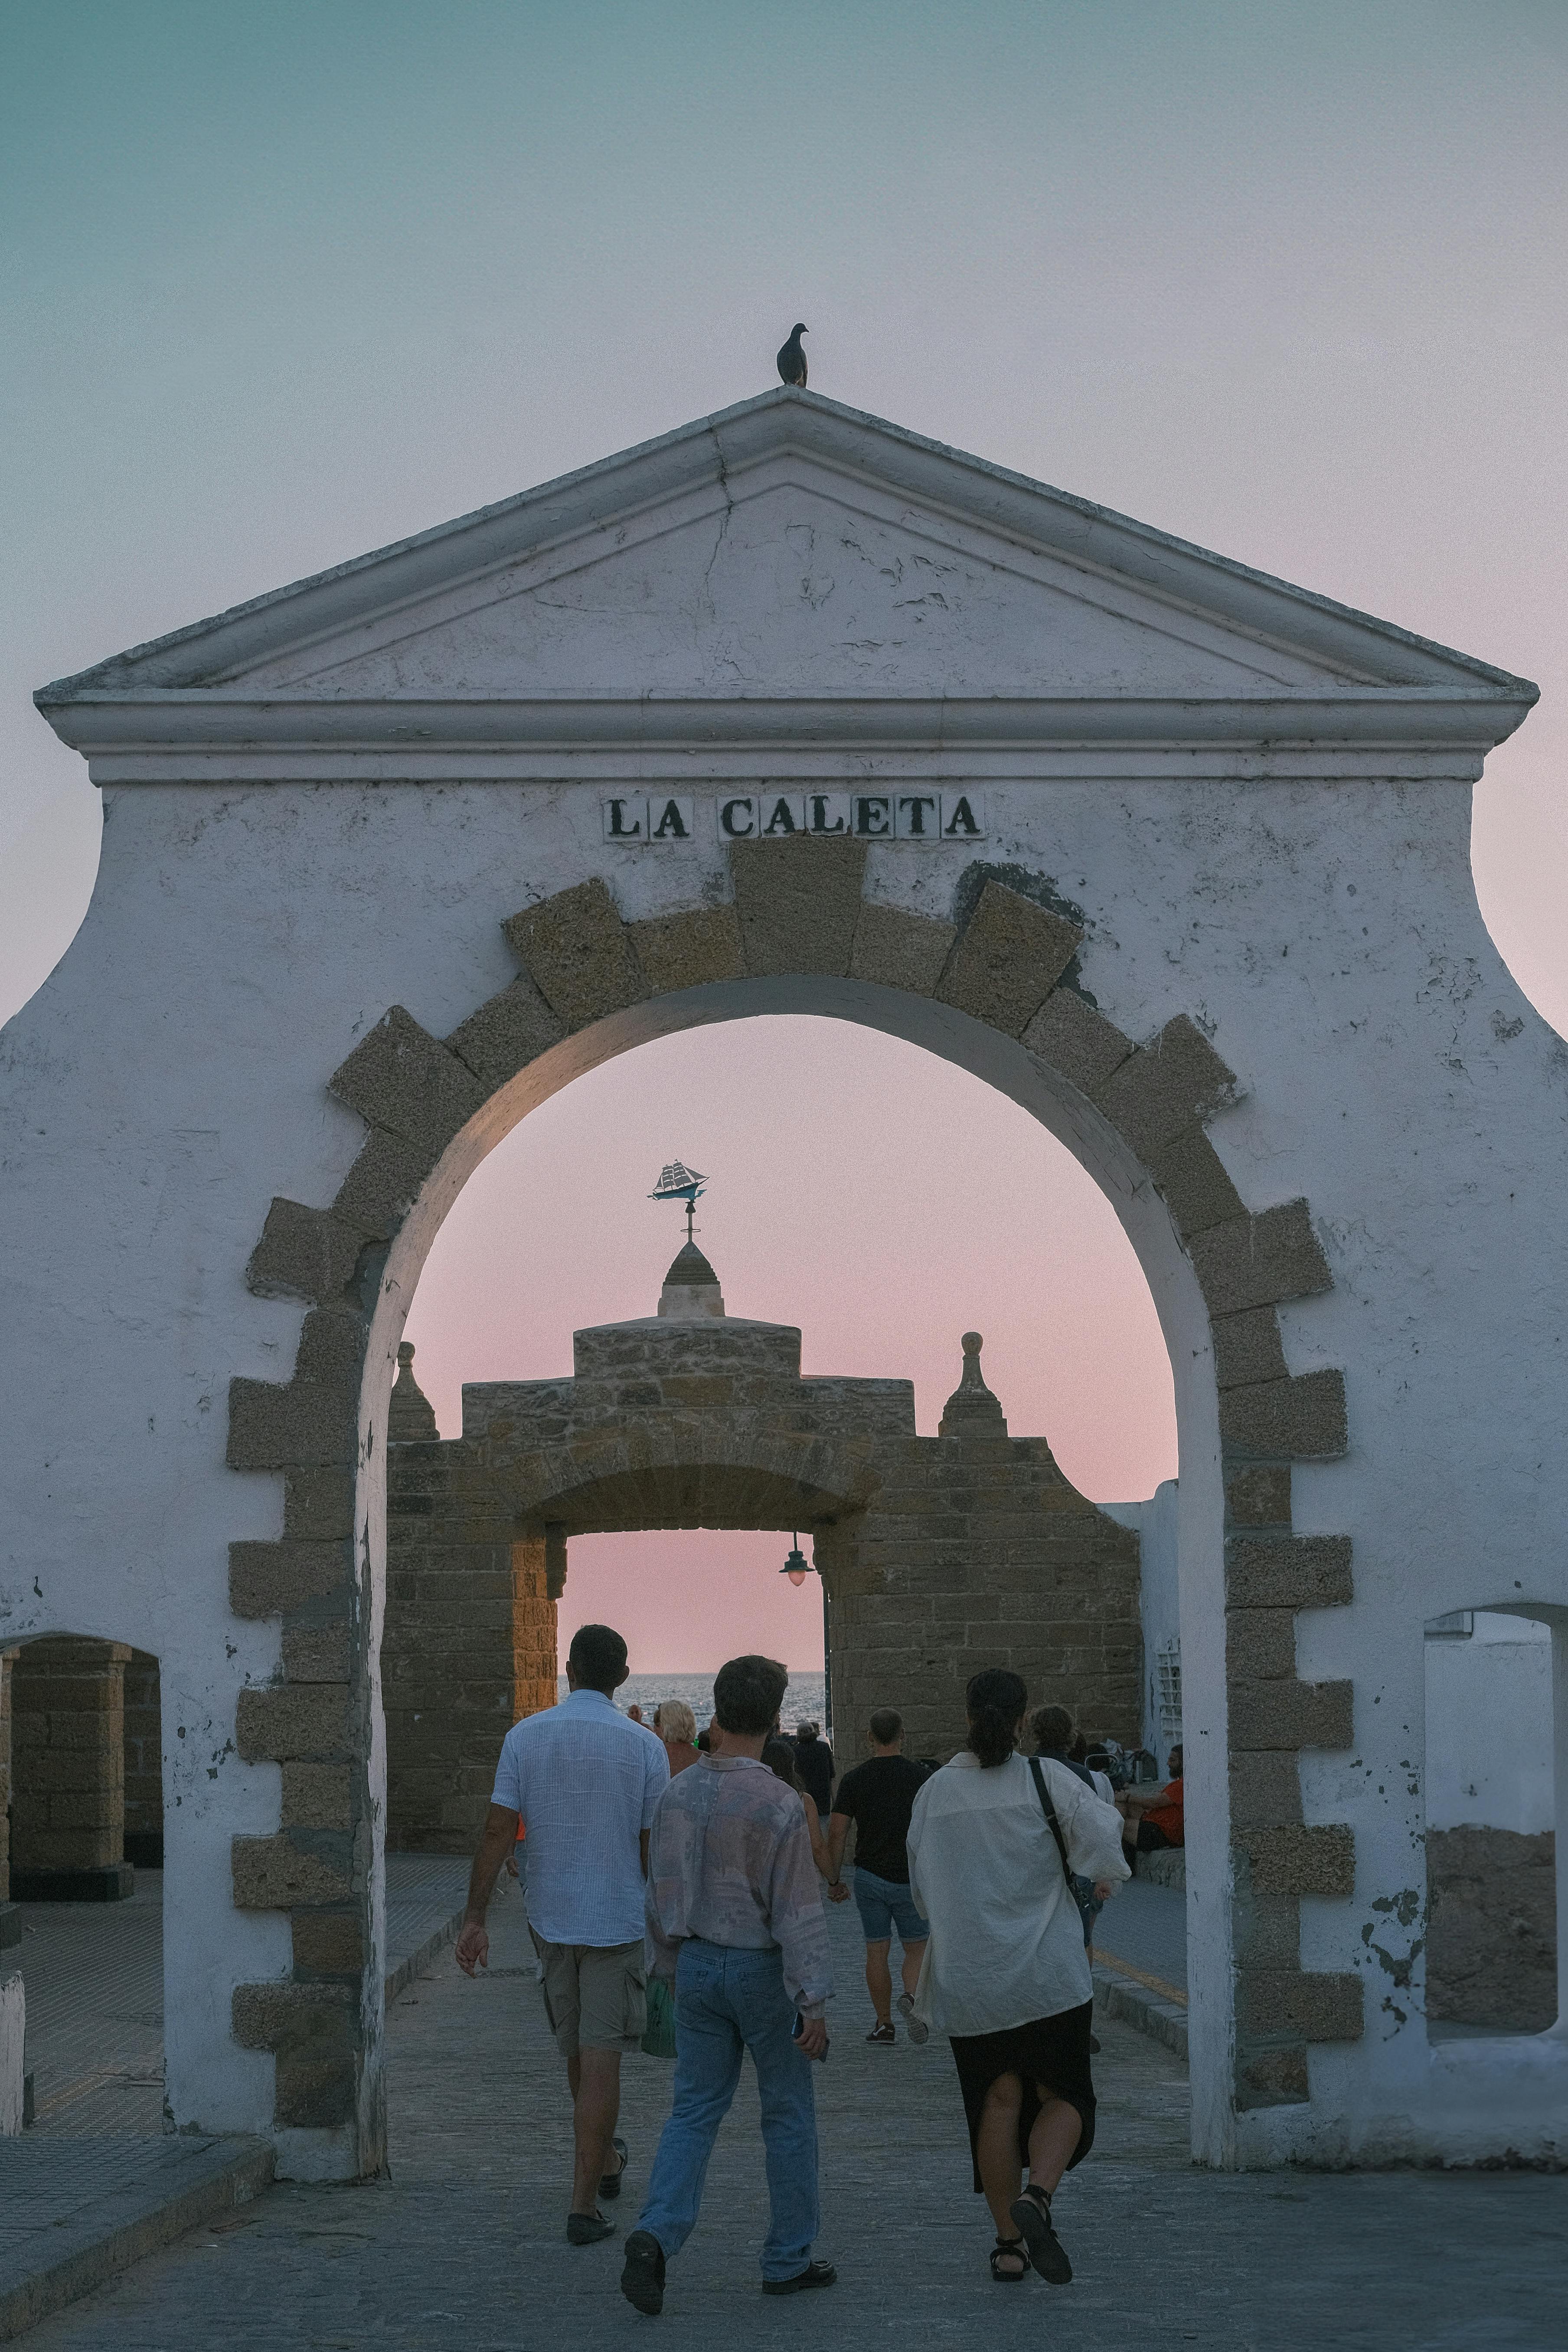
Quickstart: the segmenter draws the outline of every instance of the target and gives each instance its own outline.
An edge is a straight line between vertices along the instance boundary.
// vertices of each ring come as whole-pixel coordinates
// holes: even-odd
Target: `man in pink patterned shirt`
[[[662,2308],[666,2264],[695,2226],[712,2142],[732,2100],[747,2050],[757,2073],[772,2221],[761,2256],[763,2293],[787,2294],[835,2283],[834,2266],[810,2258],[818,2225],[816,2134],[810,2061],[827,2054],[825,2005],[832,1990],[825,1912],[801,1797],[760,1760],[787,1685],[787,1672],[770,1659],[751,1655],[729,1662],[715,1679],[715,1713],[723,1748],[671,1781],[652,1820],[647,1893],[647,1948],[651,1972],[675,1986],[677,2053],[672,2112],[661,2137],[639,2225],[627,2240],[621,2290],[637,2309],[653,2315]]]

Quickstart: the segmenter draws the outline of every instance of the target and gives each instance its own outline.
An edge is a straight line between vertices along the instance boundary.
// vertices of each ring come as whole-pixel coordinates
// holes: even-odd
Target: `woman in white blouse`
[[[1065,2170],[1087,2155],[1094,2137],[1095,2101],[1090,2071],[1091,1976],[1068,1872],[1100,1882],[1126,1880],[1120,1818],[1113,1808],[1055,1759],[1025,1759],[1016,1750],[1028,1698],[1023,1679],[1003,1668],[972,1677],[966,1691],[968,1746],[926,1782],[916,1797],[908,1841],[911,1897],[931,1926],[914,2012],[951,2039],[969,2126],[976,2192],[985,2196],[997,2228],[990,2268],[998,2283],[1017,2283],[1032,2267],[1055,2284],[1071,2279],[1071,2265],[1051,2222],[1051,2197]]]

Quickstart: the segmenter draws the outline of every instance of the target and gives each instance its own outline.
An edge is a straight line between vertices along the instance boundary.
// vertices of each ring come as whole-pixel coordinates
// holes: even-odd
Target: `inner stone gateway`
[[[656,1315],[576,1331],[571,1378],[464,1386],[462,1437],[443,1442],[403,1342],[389,1426],[387,1605],[382,1659],[388,1756],[388,1844],[467,1852],[483,1825],[500,1742],[513,1721],[556,1698],[557,1612],[572,1534],[683,1528],[809,1529],[827,1604],[829,1703],[841,1737],[853,1738],[875,1706],[895,1705],[904,1716],[911,1752],[946,1759],[964,1739],[963,1685],[984,1665],[1007,1665],[1023,1675],[1036,1702],[1064,1704],[1085,1727],[1137,1746],[1142,1701],[1138,1538],[1070,1486],[1043,1437],[1015,1438],[981,1369],[982,1335],[963,1336],[963,1372],[932,1439],[917,1435],[912,1381],[802,1375],[800,1328],[727,1317],[718,1276],[691,1244],[669,1266]]]

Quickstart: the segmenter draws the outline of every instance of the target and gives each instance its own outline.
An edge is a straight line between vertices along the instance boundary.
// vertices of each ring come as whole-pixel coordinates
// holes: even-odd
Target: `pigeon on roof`
[[[807,382],[807,365],[800,339],[808,330],[804,324],[798,323],[793,327],[789,339],[777,352],[776,362],[781,381],[787,385],[805,388]]]

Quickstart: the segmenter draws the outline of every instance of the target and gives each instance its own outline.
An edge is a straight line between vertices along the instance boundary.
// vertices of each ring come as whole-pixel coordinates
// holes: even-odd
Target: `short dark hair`
[[[1073,1733],[1073,1722],[1069,1711],[1058,1705],[1047,1705],[1036,1709],[1030,1719],[1030,1726],[1038,1751],[1047,1754],[1065,1753]]]
[[[578,1685],[608,1696],[620,1686],[626,1677],[628,1653],[625,1639],[611,1628],[599,1624],[580,1625],[572,1639],[566,1661]]]
[[[1178,1742],[1173,1745],[1168,1752],[1168,1768],[1173,1777],[1181,1777],[1184,1759],[1182,1743]]]
[[[761,1654],[748,1654],[728,1661],[720,1670],[714,1681],[714,1712],[721,1729],[745,1737],[771,1732],[789,1681],[786,1667]]]
[[[895,1708],[881,1708],[873,1713],[869,1719],[868,1728],[873,1741],[881,1746],[889,1746],[901,1737],[904,1728],[902,1717]]]

